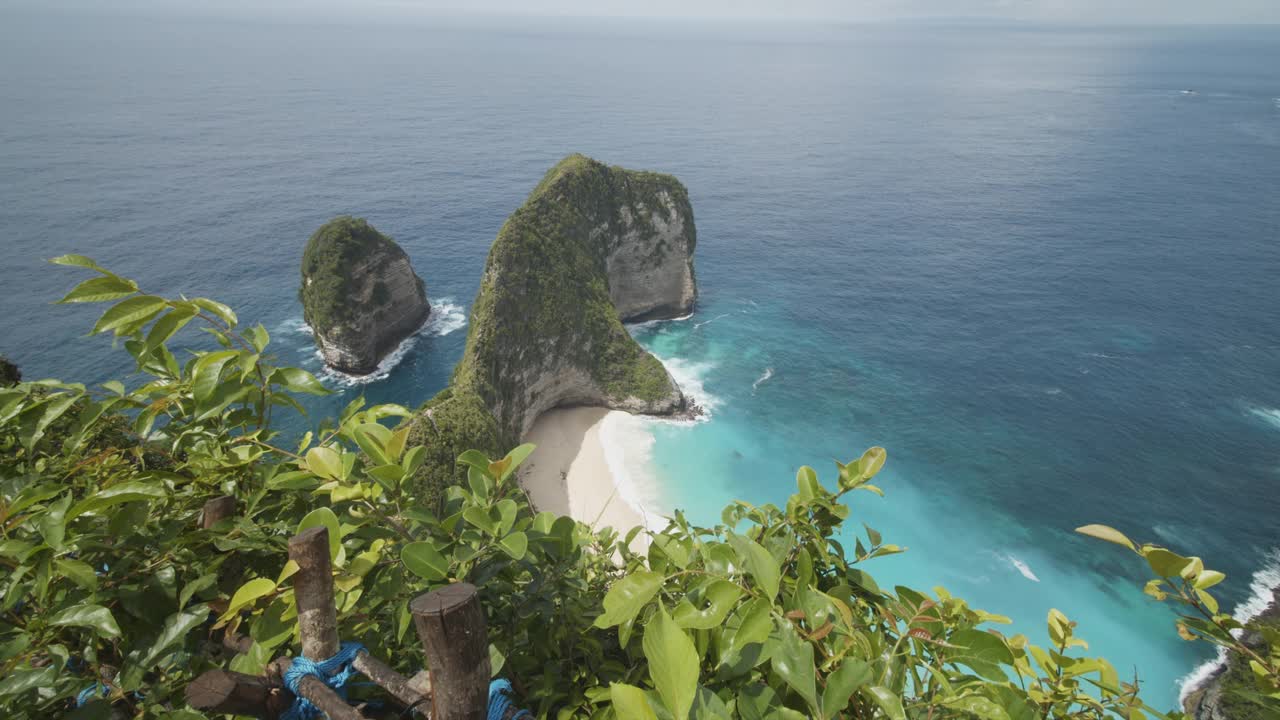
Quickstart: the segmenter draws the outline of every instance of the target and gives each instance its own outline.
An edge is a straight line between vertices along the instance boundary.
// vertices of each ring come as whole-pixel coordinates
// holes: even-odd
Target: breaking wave
[[[1280,429],[1280,410],[1272,408],[1258,407],[1248,407],[1247,412],[1278,429]]]
[[[773,377],[774,373],[774,369],[771,367],[767,367],[763,374],[753,382],[752,387],[753,393],[757,390],[759,386]]]
[[[441,298],[433,302],[430,315],[427,320],[418,330],[403,341],[379,363],[374,371],[366,375],[352,375],[338,371],[323,365],[323,358],[319,350],[315,349],[307,358],[319,361],[323,369],[315,374],[323,381],[346,387],[358,386],[386,379],[394,369],[422,337],[436,337],[448,335],[466,326],[467,322],[466,308],[454,302],[454,298]],[[282,323],[279,329],[285,332],[310,337],[314,335],[313,329],[300,318],[292,318]]]
[[[999,556],[1011,565],[1025,578],[1034,582],[1040,582],[1039,578],[1025,562],[1011,554],[1006,553]]]
[[[701,408],[703,412],[700,416],[692,420],[692,422],[701,422],[709,420],[715,409],[720,406],[721,400],[706,389],[705,381],[715,366],[711,363],[690,361],[680,358],[659,356],[655,354],[670,374],[686,397]],[[664,422],[690,422],[690,420],[664,420]]]
[[[1247,599],[1235,607],[1232,614],[1235,619],[1243,624],[1253,619],[1267,608],[1273,600],[1275,589],[1280,586],[1280,550],[1272,550],[1262,568],[1253,574],[1250,584],[1250,594]],[[1227,658],[1227,650],[1220,647],[1215,658],[1201,664],[1179,680],[1179,704],[1184,703],[1188,695],[1213,676],[1224,666]],[[1242,631],[1236,630],[1232,633],[1238,636]]]

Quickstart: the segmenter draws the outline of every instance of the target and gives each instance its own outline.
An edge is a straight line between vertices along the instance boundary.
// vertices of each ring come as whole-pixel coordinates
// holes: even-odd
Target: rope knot
[[[284,684],[296,696],[293,705],[281,716],[281,720],[307,720],[321,716],[321,711],[299,693],[299,683],[307,676],[315,677],[323,682],[345,700],[347,683],[358,673],[352,664],[359,653],[365,650],[362,644],[355,642],[342,643],[340,650],[333,657],[316,661],[301,655],[295,657],[283,675]]]

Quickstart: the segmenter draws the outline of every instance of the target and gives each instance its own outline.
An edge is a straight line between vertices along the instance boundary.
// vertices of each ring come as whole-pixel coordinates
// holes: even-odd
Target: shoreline
[[[630,474],[639,463],[635,459],[647,453],[649,439],[632,423],[643,422],[626,412],[596,407],[555,408],[542,414],[524,439],[538,446],[518,473],[519,481],[537,510],[567,515],[596,529],[612,527],[623,537],[634,527],[665,526],[665,521],[650,503],[643,499]],[[649,545],[649,538],[641,533],[633,543],[633,550],[644,553]]]

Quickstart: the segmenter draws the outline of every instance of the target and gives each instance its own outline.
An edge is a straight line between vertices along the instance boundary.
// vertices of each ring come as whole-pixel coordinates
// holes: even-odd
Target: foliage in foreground
[[[325,524],[333,541],[341,634],[409,671],[423,662],[409,625],[408,601],[425,590],[463,579],[479,586],[489,623],[494,672],[511,678],[527,704],[542,718],[886,718],[890,720],[1158,717],[1104,659],[1086,657],[1073,623],[1055,609],[1048,612],[1049,648],[996,630],[1007,620],[971,607],[943,590],[882,589],[863,568],[868,561],[902,551],[866,527],[865,541],[844,530],[856,492],[882,493],[871,483],[886,459],[878,447],[839,467],[832,490],[807,466],[797,473],[797,491],[783,507],[732,503],[714,528],[694,527],[678,512],[664,532],[596,530],[569,518],[533,512],[513,476],[533,447],[519,446],[497,461],[475,450],[458,458],[467,480],[425,503],[414,481],[431,448],[410,445],[409,409],[354,401],[333,421],[289,443],[273,427],[281,411],[301,412],[295,394],[328,392],[309,372],[274,365],[265,328],[243,328],[232,310],[212,300],[156,297],[79,255],[54,260],[94,270],[63,302],[115,301],[93,329],[122,339],[144,379],[137,387],[36,381],[0,391],[0,715],[16,718],[49,716],[195,718],[181,691],[200,671],[221,666],[256,674],[271,658],[297,651],[286,538],[301,528]],[[1205,624],[1183,617],[1185,633],[1237,649],[1208,591],[1218,576],[1196,560],[1126,541],[1165,579],[1151,587],[1213,615]],[[198,526],[203,503],[227,493],[237,498],[237,515],[205,531]],[[187,324],[199,325],[214,340],[208,349],[172,350],[170,340]],[[1274,692],[1276,642],[1270,656],[1256,658],[1259,698]],[[253,638],[249,651],[230,657],[218,640],[229,631]],[[1119,542],[1116,531],[1090,527],[1083,530]]]

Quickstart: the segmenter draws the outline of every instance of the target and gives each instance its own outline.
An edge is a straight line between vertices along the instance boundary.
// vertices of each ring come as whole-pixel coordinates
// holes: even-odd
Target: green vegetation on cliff
[[[472,315],[465,355],[455,371],[454,386],[472,390],[497,411],[500,426],[513,433],[521,432],[532,399],[524,395],[529,373],[561,364],[584,372],[608,398],[620,401],[628,397],[655,403],[673,392],[673,384],[660,362],[637,344],[624,327],[610,298],[606,262],[610,242],[622,236],[628,227],[649,222],[643,208],[658,207],[658,193],[667,193],[687,208],[687,192],[675,177],[608,166],[581,155],[570,155],[550,170],[522,206],[505,221],[492,247]]]
[[[570,375],[567,383],[587,383],[586,390],[570,398],[574,402],[592,401],[602,404],[632,400],[655,405],[679,393],[661,362],[637,344],[624,327],[611,300],[605,262],[611,241],[648,218],[644,209],[658,207],[663,193],[683,212],[689,213],[687,191],[673,176],[610,167],[581,155],[571,155],[555,165],[501,228],[490,251],[480,289],[472,309],[465,354],[454,371],[450,387],[422,406],[409,423],[412,441],[428,446],[427,459],[415,475],[416,486],[432,508],[450,485],[465,481],[465,471],[454,463],[458,454],[471,447],[496,455],[516,446],[532,406],[547,399],[531,395],[529,388],[545,376]]]
[[[516,468],[536,449],[524,444],[501,458],[470,450],[455,458],[466,478],[434,498],[422,495],[412,477],[444,450],[428,448],[436,429],[386,424],[411,414],[403,406],[351,403],[337,419],[298,439],[283,438],[266,409],[301,410],[297,394],[328,392],[305,370],[274,365],[265,328],[241,326],[233,310],[212,300],[152,296],[79,255],[55,260],[99,274],[70,292],[67,302],[112,300],[94,331],[117,335],[145,378],[138,384],[23,383],[0,391],[0,562],[6,570],[0,602],[0,715],[17,720],[51,717],[195,719],[204,717],[185,705],[184,689],[202,671],[219,667],[258,676],[273,658],[297,654],[295,580],[287,564],[286,538],[304,528],[324,526],[332,533],[339,634],[410,675],[422,666],[407,604],[422,592],[461,581],[476,584],[487,619],[493,673],[510,679],[537,718],[728,720],[1076,720],[1172,718],[1142,703],[1137,687],[1102,658],[1090,657],[1074,621],[1047,608],[1047,647],[1001,629],[1009,619],[972,607],[943,588],[880,587],[867,568],[905,549],[850,521],[861,498],[885,493],[873,483],[887,460],[880,447],[840,463],[824,478],[807,466],[796,472],[796,490],[782,506],[733,502],[711,528],[692,524],[677,511],[660,533],[637,527],[623,534],[532,509],[515,479]],[[1260,717],[1274,717],[1280,692],[1280,641],[1265,630],[1255,648],[1237,642],[1212,590],[1224,577],[1200,561],[1153,545],[1138,545],[1110,527],[1087,526],[1081,532],[1124,546],[1151,566],[1150,595],[1180,604],[1177,625],[1183,637],[1220,644],[1249,667]],[[452,390],[428,403],[452,443],[474,432],[479,444],[502,441],[480,398]],[[219,344],[180,364],[167,344],[187,323],[213,335]],[[202,529],[199,515],[206,502],[227,494],[235,498],[235,515]],[[252,641],[244,652],[228,651],[223,635],[236,631]],[[356,687],[353,699],[389,700],[373,688]],[[631,541],[644,533],[648,550],[636,553]],[[148,462],[145,447],[159,450],[165,462]]]
[[[340,216],[322,225],[308,240],[302,258],[302,281],[299,294],[306,322],[317,332],[326,333],[337,325],[351,321],[360,308],[350,301],[356,289],[353,285],[352,269],[375,252],[388,248],[402,252],[394,241],[371,226],[365,219],[348,216]],[[384,302],[388,291],[384,287],[374,289],[374,300]]]

